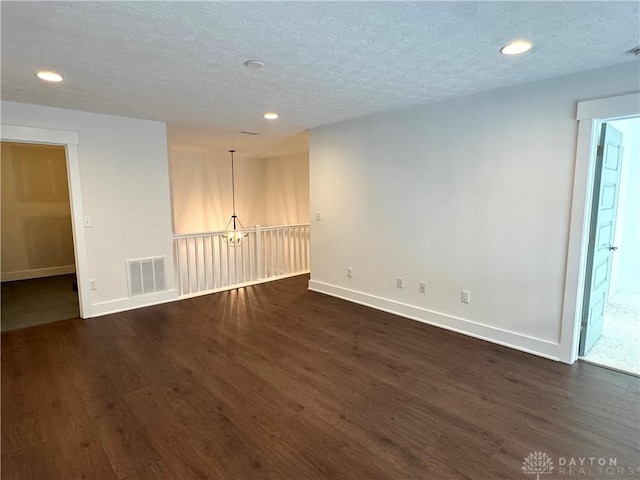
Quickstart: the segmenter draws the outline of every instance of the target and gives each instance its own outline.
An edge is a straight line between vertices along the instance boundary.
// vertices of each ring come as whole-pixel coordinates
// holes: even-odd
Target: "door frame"
[[[593,196],[597,144],[600,125],[608,121],[622,119],[640,115],[640,93],[579,102],[577,108],[578,132],[569,235],[563,304],[559,359],[566,363],[573,364],[578,358],[578,354],[585,283],[589,233],[591,225],[591,211]]]
[[[78,132],[29,127],[2,124],[0,134],[1,141],[65,146],[67,176],[70,196],[71,218],[78,290],[80,317],[85,318],[91,317],[91,305],[89,297],[89,281],[87,251],[83,217],[82,191],[78,152],[79,138]]]

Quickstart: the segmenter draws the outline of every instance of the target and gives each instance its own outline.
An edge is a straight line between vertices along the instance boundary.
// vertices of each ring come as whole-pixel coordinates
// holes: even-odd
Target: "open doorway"
[[[2,213],[2,269],[1,324],[2,332],[80,316],[75,263],[73,233],[65,148],[61,146],[11,142],[2,142]]]
[[[640,376],[640,270],[640,191],[637,187],[640,183],[640,117],[604,121],[599,125],[589,239],[585,278],[585,286],[580,337],[579,354],[582,360]]]

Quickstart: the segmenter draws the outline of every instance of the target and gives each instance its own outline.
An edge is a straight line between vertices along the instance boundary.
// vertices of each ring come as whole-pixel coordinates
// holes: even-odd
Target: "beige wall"
[[[309,223],[309,161],[308,152],[281,157],[271,158],[265,160],[266,183],[265,188],[265,203],[266,207],[265,220],[265,225],[275,225],[305,223]]]
[[[244,227],[305,223],[309,221],[308,153],[270,158],[247,158],[237,152],[235,156],[236,212]],[[224,230],[232,212],[231,177],[230,155],[226,152],[189,151],[184,149],[170,148],[170,164],[173,206],[174,232],[180,234]]]
[[[1,229],[1,260],[2,280],[14,280],[74,272],[74,255],[65,152],[63,147],[12,143],[3,142],[1,153]]]

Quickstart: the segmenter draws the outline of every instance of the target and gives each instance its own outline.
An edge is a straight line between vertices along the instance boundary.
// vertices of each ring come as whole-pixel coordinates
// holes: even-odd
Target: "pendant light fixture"
[[[235,187],[234,164],[234,154],[235,150],[229,150],[231,157],[231,169],[232,191],[232,214],[230,219],[225,228],[225,232],[222,236],[230,246],[238,246],[248,234],[244,232],[238,232],[236,228],[245,229],[236,215],[235,204]],[[232,227],[232,230],[229,228]]]

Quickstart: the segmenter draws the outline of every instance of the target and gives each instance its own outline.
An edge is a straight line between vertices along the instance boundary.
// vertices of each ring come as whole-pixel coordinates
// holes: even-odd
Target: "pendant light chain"
[[[225,229],[228,232],[222,234],[222,238],[227,242],[227,244],[234,247],[240,245],[247,236],[248,238],[248,234],[244,232],[236,232],[238,224],[242,230],[244,227],[238,218],[236,214],[235,191],[235,177],[234,154],[235,150],[228,150],[231,155],[231,166],[232,188],[232,215]],[[229,231],[231,224],[233,230]]]

